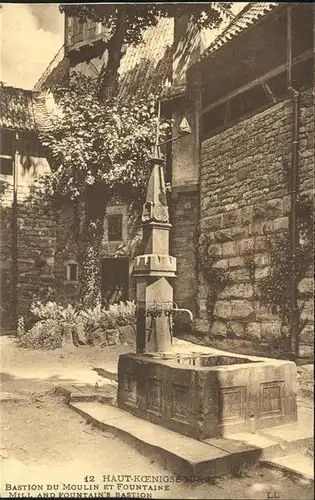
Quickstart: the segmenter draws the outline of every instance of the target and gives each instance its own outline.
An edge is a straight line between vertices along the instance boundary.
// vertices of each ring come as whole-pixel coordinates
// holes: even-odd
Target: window
[[[68,45],[73,45],[82,42],[92,40],[95,38],[97,29],[97,23],[89,19],[85,22],[80,22],[79,18],[67,18],[67,37]]]
[[[266,90],[263,85],[259,84],[247,90],[246,90],[239,94],[203,113],[202,124],[202,129],[203,139],[210,137],[227,127],[231,127],[238,122],[259,111],[273,102],[271,93]]]
[[[92,21],[93,20],[88,19],[85,25],[85,37],[83,37],[87,40],[92,40],[95,38],[96,32],[96,26],[97,28],[96,22]]]
[[[78,267],[77,263],[73,261],[68,261],[70,262],[66,263],[67,281],[73,281],[71,282],[78,281]]]
[[[9,175],[9,176],[13,175],[13,133],[6,130],[2,130],[0,138],[0,174],[3,175]]]
[[[108,241],[121,241],[122,239],[122,215],[120,214],[118,215],[108,215],[107,219],[108,223]]]
[[[226,102],[215,107],[203,115],[202,131],[204,138],[211,136],[213,132],[223,127],[225,119],[226,111]]]
[[[292,83],[294,88],[298,89],[313,88],[313,56],[307,60],[301,62],[297,64],[293,65],[292,72]]]
[[[270,98],[268,98],[261,84],[254,87],[231,99],[231,103],[230,116],[232,122],[236,122],[250,114],[256,111],[270,103]]]
[[[73,44],[78,43],[83,41],[84,23],[82,22],[77,18],[73,18],[72,25],[72,39],[71,41]]]
[[[3,175],[8,176],[12,176],[13,172],[13,167],[12,158],[7,158],[3,155],[0,155],[0,174]]]

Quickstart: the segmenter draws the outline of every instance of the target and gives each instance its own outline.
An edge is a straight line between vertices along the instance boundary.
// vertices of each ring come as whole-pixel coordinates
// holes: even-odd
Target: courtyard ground
[[[119,353],[131,350],[129,346],[113,346],[102,349],[98,347],[67,347],[53,351],[36,351],[17,348],[10,337],[0,337],[2,374],[1,379],[2,400],[1,405],[1,444],[0,448],[2,476],[1,496],[7,498],[14,493],[13,485],[58,485],[56,496],[77,496],[76,485],[99,486],[95,492],[119,497],[123,490],[118,490],[118,481],[102,482],[103,476],[131,475],[162,476],[168,478],[172,475],[156,463],[141,455],[126,443],[87,424],[81,417],[66,406],[61,398],[54,393],[54,385],[65,382],[83,382],[92,384],[103,379],[99,375],[101,369],[115,371]],[[162,484],[171,488],[152,493],[152,498],[223,499],[263,499],[268,498],[297,499],[313,499],[313,487],[309,482],[286,477],[280,472],[258,467],[241,472],[238,476],[219,478],[214,483],[200,484],[183,482]],[[302,388],[311,385],[312,373],[308,367],[300,376]],[[299,397],[312,405],[310,396],[300,390]],[[93,484],[84,482],[85,476],[95,476]],[[39,490],[29,492],[25,490],[24,494],[37,495]],[[111,388],[116,391],[115,382]]]

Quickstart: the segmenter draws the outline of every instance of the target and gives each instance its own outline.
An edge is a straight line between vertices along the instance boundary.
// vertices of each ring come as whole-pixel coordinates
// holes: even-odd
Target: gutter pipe
[[[13,144],[14,144],[13,159],[13,190],[12,213],[12,312],[14,324],[14,328],[17,329],[18,311],[18,291],[17,287],[18,283],[18,240],[17,215],[17,202],[18,180],[18,146],[19,136],[16,132]]]
[[[292,6],[289,6],[287,12],[287,81],[288,89],[292,95],[292,138],[291,161],[291,208],[290,227],[289,227],[291,243],[290,248],[290,255],[291,271],[292,275],[290,291],[290,303],[291,307],[290,320],[290,349],[293,359],[297,359],[299,354],[299,313],[297,301],[297,290],[296,261],[296,253],[298,234],[296,211],[297,197],[299,181],[298,170],[299,129],[299,93],[296,89],[292,87]]]

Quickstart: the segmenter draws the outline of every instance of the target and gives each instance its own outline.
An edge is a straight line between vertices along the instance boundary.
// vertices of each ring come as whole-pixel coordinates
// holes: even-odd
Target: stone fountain
[[[139,417],[181,433],[201,440],[221,436],[228,432],[253,432],[257,429],[288,423],[297,419],[296,398],[296,367],[293,362],[233,354],[206,348],[197,352],[177,352],[172,341],[173,290],[172,283],[176,276],[176,259],[169,255],[169,235],[170,227],[163,168],[163,161],[157,157],[152,160],[153,165],[142,215],[143,229],[142,255],[136,257],[133,274],[136,280],[137,334],[136,353],[120,355],[118,369],[118,407]]]

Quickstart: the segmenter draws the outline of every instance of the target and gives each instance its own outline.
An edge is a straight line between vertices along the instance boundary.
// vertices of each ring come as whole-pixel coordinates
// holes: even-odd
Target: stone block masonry
[[[46,301],[55,299],[55,273],[56,225],[55,212],[49,204],[29,202],[27,190],[19,188],[18,193],[17,216],[17,232],[16,236],[17,242],[17,315],[28,318],[31,304],[34,299]],[[12,189],[10,186],[3,195],[1,199],[1,294],[1,328],[5,331],[14,330],[13,304],[14,300],[13,277],[13,267],[15,259],[13,255],[13,223],[12,200]]]
[[[79,238],[78,233],[80,229],[78,221],[83,221],[83,207],[78,206],[75,210],[72,205],[69,207],[60,207],[56,214],[57,227],[56,229],[57,239],[56,246],[55,265],[56,287],[58,295],[58,302],[66,304],[66,303],[70,303],[74,304],[78,302],[79,298],[79,282],[67,280],[66,268],[67,262],[79,263]]]
[[[201,150],[200,201],[200,244],[206,237],[210,244],[208,250],[214,262],[214,268],[224,269],[230,284],[217,296],[212,318],[208,318],[207,297],[208,284],[199,276],[198,298],[199,318],[209,321],[210,334],[227,336],[232,332],[233,336],[260,340],[280,335],[281,319],[262,306],[257,295],[258,281],[269,274],[270,268],[270,255],[268,249],[268,239],[288,231],[290,210],[290,192],[288,174],[291,163],[292,139],[292,101],[288,99],[269,108],[204,141]],[[299,140],[298,160],[300,192],[312,196],[313,190],[314,146],[314,114],[311,88],[300,93]],[[314,332],[312,309],[307,303],[302,316],[308,322],[301,335],[301,346],[313,344]],[[313,301],[309,296],[314,285],[311,270],[299,284],[299,300]],[[252,271],[248,266],[248,262],[253,262]]]
[[[198,286],[197,271],[197,261],[196,263],[197,254],[196,250],[198,242],[197,236],[198,220],[198,193],[190,191],[179,192],[173,199],[171,203],[171,220],[172,226],[170,238],[170,253],[176,256],[177,260],[177,278],[174,283],[174,300],[179,307],[189,309],[196,315],[197,290]]]

